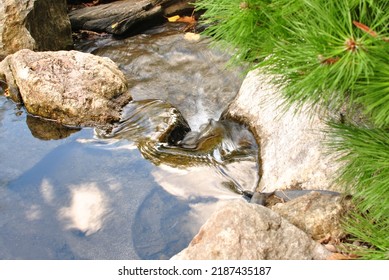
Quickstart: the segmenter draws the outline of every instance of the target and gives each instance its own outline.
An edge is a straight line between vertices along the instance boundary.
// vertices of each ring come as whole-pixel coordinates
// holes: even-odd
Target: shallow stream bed
[[[256,147],[252,144],[249,153],[225,161],[214,150],[205,156],[209,161],[195,163],[175,161],[174,155],[167,160],[153,160],[139,145],[133,135],[129,137],[120,136],[102,140],[93,128],[66,130],[50,122],[43,122],[32,117],[0,93],[0,259],[167,259],[185,248],[204,222],[218,206],[233,199],[242,199],[241,190],[254,190],[257,183]],[[239,89],[242,78],[239,70],[224,69],[228,56],[219,51],[208,48],[208,42],[205,38],[198,41],[188,40],[176,25],[156,29],[149,33],[119,40],[107,35],[88,39],[76,44],[79,50],[109,57],[119,65],[130,82],[130,90],[135,100],[152,99],[161,99],[179,109],[193,130],[197,130],[211,118],[217,120],[222,112]],[[163,151],[158,151],[151,156],[158,158]]]

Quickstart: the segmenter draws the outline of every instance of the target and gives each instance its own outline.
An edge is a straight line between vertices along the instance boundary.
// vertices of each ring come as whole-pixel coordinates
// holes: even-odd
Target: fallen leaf
[[[194,24],[196,23],[196,19],[192,16],[185,16],[183,17],[179,17],[179,19],[177,19],[177,22],[182,22],[190,24]]]
[[[180,16],[178,15],[170,17],[167,18],[169,22],[177,22],[180,18]]]

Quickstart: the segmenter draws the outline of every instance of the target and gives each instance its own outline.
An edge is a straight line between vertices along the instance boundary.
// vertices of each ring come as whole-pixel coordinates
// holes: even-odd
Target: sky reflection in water
[[[0,96],[0,136],[1,146],[0,173],[1,177],[0,194],[0,259],[167,259],[186,247],[201,225],[220,203],[224,203],[230,199],[240,199],[239,195],[224,187],[228,180],[214,170],[213,166],[196,166],[179,169],[164,165],[156,166],[143,158],[136,146],[130,141],[125,139],[112,141],[95,139],[93,129],[84,129],[60,140],[39,140],[33,137],[26,125],[26,113],[15,109],[15,104]],[[250,168],[256,168],[252,163]]]

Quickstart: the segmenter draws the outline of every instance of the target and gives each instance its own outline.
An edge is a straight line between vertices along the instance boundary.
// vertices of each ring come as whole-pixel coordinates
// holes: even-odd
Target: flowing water
[[[135,100],[126,107],[123,113],[123,120],[113,132],[107,133],[90,128],[68,129],[30,116],[0,93],[0,259],[167,259],[186,247],[200,227],[216,208],[232,199],[242,199],[242,191],[253,190],[258,180],[255,142],[253,137],[244,127],[227,120],[218,120],[220,115],[240,87],[241,79],[237,70],[226,70],[224,66],[229,57],[218,50],[208,49],[208,40],[189,41],[174,25],[148,33],[120,40],[107,35],[82,41],[76,46],[79,50],[109,57],[118,63],[130,82],[131,92]],[[172,116],[164,114],[171,111],[169,106],[180,111],[192,129],[200,132],[191,134],[178,145],[160,142],[152,135]]]

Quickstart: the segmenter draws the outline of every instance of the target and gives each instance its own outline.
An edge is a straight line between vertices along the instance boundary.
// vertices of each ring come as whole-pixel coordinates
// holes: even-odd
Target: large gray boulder
[[[336,161],[336,156],[330,155],[324,143],[327,139],[324,131],[329,129],[326,123],[328,119],[328,113],[314,113],[309,106],[305,106],[298,113],[293,106],[287,111],[282,105],[285,101],[280,93],[271,82],[272,76],[262,74],[258,69],[249,73],[244,81],[238,94],[228,108],[228,117],[241,120],[251,127],[257,136],[260,147],[260,152],[259,156],[262,164],[261,169],[262,177],[257,190],[269,192],[280,189],[306,189],[339,190],[339,186],[332,183],[341,164]]]
[[[0,58],[4,57],[17,51],[23,49],[28,49],[41,51],[52,50],[52,51],[71,48],[73,44],[71,31],[71,27],[67,12],[66,0],[59,0],[55,1],[49,0],[2,0],[0,3]]]
[[[270,260],[289,259],[297,260],[320,259],[325,259],[331,254],[323,246],[313,240],[304,232],[293,225],[276,213],[267,208],[259,205],[247,203],[239,200],[227,204],[222,208],[214,213],[202,227],[199,232],[193,239],[188,247],[173,257],[172,259],[191,260],[207,259],[218,260]]]
[[[22,103],[30,114],[57,121],[62,124],[76,126],[88,126],[105,125],[119,120],[121,108],[132,99],[127,89],[127,81],[123,74],[110,59],[76,51],[36,52],[25,49],[6,57],[0,64],[0,79],[4,79],[8,87],[6,91],[8,96],[17,102]]]

